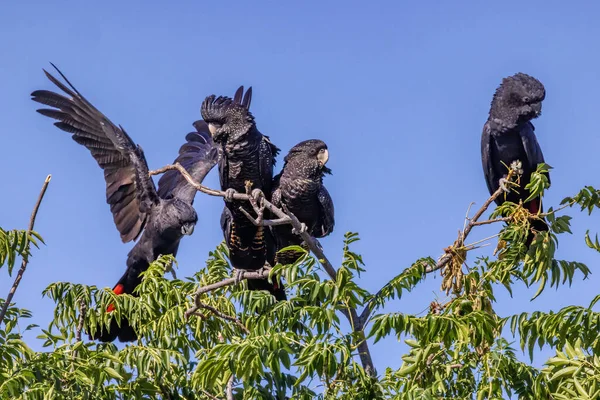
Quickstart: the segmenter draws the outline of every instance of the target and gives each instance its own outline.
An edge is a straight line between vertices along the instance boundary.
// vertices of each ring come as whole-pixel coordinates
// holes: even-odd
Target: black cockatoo
[[[325,166],[329,157],[327,145],[323,141],[314,139],[301,142],[292,148],[284,159],[283,171],[274,178],[274,185],[271,203],[280,208],[284,205],[304,224],[309,234],[318,239],[332,233],[334,226],[334,207],[333,202],[323,183],[323,174],[331,174],[330,169]],[[290,225],[273,226],[273,230],[278,251],[285,247],[293,245],[303,245],[301,237],[294,233]],[[299,257],[298,252],[277,252],[276,261],[282,264],[294,263]]]
[[[131,293],[141,281],[140,274],[160,255],[176,255],[181,238],[185,235],[191,235],[198,218],[192,204],[197,191],[176,171],[169,171],[160,178],[158,191],[149,175],[148,166],[141,147],[136,145],[123,129],[115,125],[80,94],[61,72],[57,70],[69,86],[68,88],[45,70],[46,76],[71,98],[50,91],[38,90],[32,93],[32,100],[55,108],[36,110],[41,114],[59,121],[55,123],[57,127],[72,134],[75,141],[87,148],[103,170],[106,183],[106,198],[112,212],[114,221],[124,243],[140,238],[128,255],[125,272],[113,289],[116,294]],[[176,162],[180,162],[199,183],[218,161],[218,149],[214,146],[206,124],[196,123],[197,131],[186,135],[187,143],[182,146]],[[103,341],[114,341],[117,337],[123,342],[135,340],[137,336],[126,320],[121,320],[119,326],[114,318],[109,332],[97,332],[95,337]],[[107,311],[114,309],[111,304]]]
[[[242,99],[243,87],[240,87],[233,98],[209,96],[204,101],[201,108],[202,117],[207,123],[213,139],[220,150],[219,170],[221,189],[231,194],[233,190],[241,193],[246,193],[246,182],[250,183],[253,190],[260,189],[269,201],[271,197],[273,169],[279,149],[257,129],[254,118],[249,109],[251,101],[252,89],[248,89]],[[225,202],[225,206],[221,218],[221,225],[229,251],[230,261],[238,274],[245,270],[261,270],[267,261],[273,263],[275,251],[275,243],[268,228],[261,226],[256,226],[238,209],[242,207],[250,214],[255,213],[248,201],[233,201],[229,195]],[[280,283],[271,284],[266,280],[248,280],[248,288],[252,290],[267,290],[279,300],[286,300],[285,292]]]
[[[481,141],[482,164],[486,181],[490,194],[494,193],[504,182],[508,171],[506,166],[510,166],[513,161],[520,160],[523,173],[520,182],[520,187],[511,189],[504,195],[497,197],[496,202],[499,206],[505,201],[516,203],[529,197],[529,192],[524,188],[530,181],[532,172],[536,170],[538,164],[544,162],[543,154],[534,132],[534,127],[530,120],[538,117],[541,113],[543,101],[545,97],[545,89],[542,83],[531,76],[522,73],[518,73],[512,76],[505,78],[497,89],[492,100],[488,119],[484,126]],[[533,239],[536,231],[547,231],[548,227],[543,219],[535,219],[531,221],[532,231],[529,235],[526,243],[528,247]],[[542,210],[540,199],[536,198],[523,205],[534,215]]]

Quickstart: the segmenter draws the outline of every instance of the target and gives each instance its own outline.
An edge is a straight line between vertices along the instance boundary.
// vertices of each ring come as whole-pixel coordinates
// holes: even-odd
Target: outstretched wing
[[[323,237],[329,235],[333,231],[335,222],[334,217],[334,205],[331,197],[329,193],[325,187],[322,184],[318,192],[318,198],[320,206],[320,214],[321,218],[318,225],[312,233],[313,236],[318,238]]]
[[[189,133],[186,137],[186,143],[181,146],[179,152],[179,156],[175,159],[175,163],[181,164],[189,173],[196,182],[201,183],[205,177],[216,164],[219,159],[219,150],[215,145],[210,134],[207,123],[200,119],[193,124],[197,131]],[[192,205],[196,194],[196,189],[186,181],[179,171],[171,170],[162,175],[158,183],[158,194],[161,198],[176,197],[181,199]]]
[[[74,140],[87,148],[103,170],[106,183],[106,200],[110,207],[114,221],[123,242],[128,242],[137,238],[142,231],[147,218],[148,206],[158,200],[152,180],[148,176],[148,168],[141,148],[137,147],[123,129],[115,125],[80,94],[54,64],[53,66],[70,87],[68,87],[44,70],[47,78],[71,98],[46,90],[36,90],[31,95],[34,101],[53,107],[54,108],[36,110],[43,115],[58,120],[54,125],[63,130],[72,134]]]

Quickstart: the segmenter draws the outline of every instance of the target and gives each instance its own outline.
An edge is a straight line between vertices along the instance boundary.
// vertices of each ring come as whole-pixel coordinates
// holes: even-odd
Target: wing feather
[[[145,169],[147,177],[147,165],[141,149],[137,148],[131,139],[123,129],[116,126],[80,94],[60,71],[53,65],[68,85],[64,84],[49,73],[44,71],[49,80],[70,97],[47,90],[36,90],[31,95],[34,101],[54,108],[37,110],[40,114],[59,121],[53,125],[71,134],[74,141],[86,147],[103,170],[106,183],[106,200],[110,207],[113,219],[123,242],[128,242],[137,238],[142,231],[147,218],[147,213],[141,211],[141,202],[146,199],[155,200],[152,193],[153,184],[150,178],[145,181],[140,182],[139,178]]]
[[[534,171],[537,169],[537,165],[545,162],[543,154],[534,131],[534,126],[530,122],[520,131],[521,139],[531,170]],[[547,174],[549,182],[550,182],[550,178],[549,174]]]
[[[335,223],[334,214],[334,206],[333,201],[330,195],[325,186],[321,185],[318,192],[318,198],[320,206],[320,213],[321,219],[320,224],[316,227],[317,231],[312,232],[312,235],[317,238],[327,236],[333,231]]]
[[[219,151],[212,139],[208,126],[204,121],[200,120],[193,123],[197,131],[189,133],[186,137],[186,143],[180,147],[179,154],[173,163],[179,163],[187,170],[196,182],[201,183],[207,175],[217,163],[219,159]],[[158,183],[158,195],[162,198],[167,198],[171,196],[179,198],[192,205],[196,194],[196,190],[177,170],[171,170],[163,174]]]

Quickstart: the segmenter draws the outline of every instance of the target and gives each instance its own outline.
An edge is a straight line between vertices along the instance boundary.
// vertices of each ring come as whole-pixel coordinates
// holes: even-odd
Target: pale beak
[[[194,230],[195,224],[191,223],[186,223],[188,224],[184,224],[181,228],[181,233],[184,235],[192,235]]]
[[[214,137],[216,130],[217,132],[217,129],[214,124],[210,123],[209,122],[208,127],[209,131],[212,137],[213,135]]]
[[[329,154],[327,149],[325,149],[324,152],[318,154],[317,158],[322,165],[324,166],[327,162],[329,158]]]

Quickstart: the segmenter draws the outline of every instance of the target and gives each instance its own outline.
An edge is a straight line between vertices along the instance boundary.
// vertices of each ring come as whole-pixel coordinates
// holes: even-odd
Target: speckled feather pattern
[[[306,225],[310,234],[315,237],[323,237],[332,232],[334,225],[334,207],[330,196],[323,184],[323,175],[330,172],[325,166],[320,163],[317,157],[321,149],[327,149],[326,144],[319,140],[308,140],[300,143],[292,148],[285,158],[285,163],[281,173],[274,179],[275,185],[272,200],[277,207],[284,205],[302,222]],[[298,235],[293,234],[289,225],[273,227],[278,250],[291,245],[302,245],[302,241]],[[285,264],[292,263],[297,259],[297,255],[279,253],[277,261]]]
[[[252,182],[252,189],[261,189],[268,199],[271,195],[271,185],[275,160],[278,150],[256,127],[254,118],[248,109],[249,97],[246,105],[238,103],[242,94],[236,94],[237,102],[225,97],[209,96],[203,103],[201,111],[205,121],[217,128],[213,135],[213,140],[221,147],[222,155],[219,164],[219,173],[222,190],[233,189],[244,194],[247,181]],[[239,209],[240,205],[253,216],[254,212],[249,202],[226,202],[221,219],[222,228],[230,253],[230,259],[235,268],[251,270],[255,270],[263,267],[269,253],[274,253],[269,248],[271,241],[267,236],[270,232],[255,226]]]

